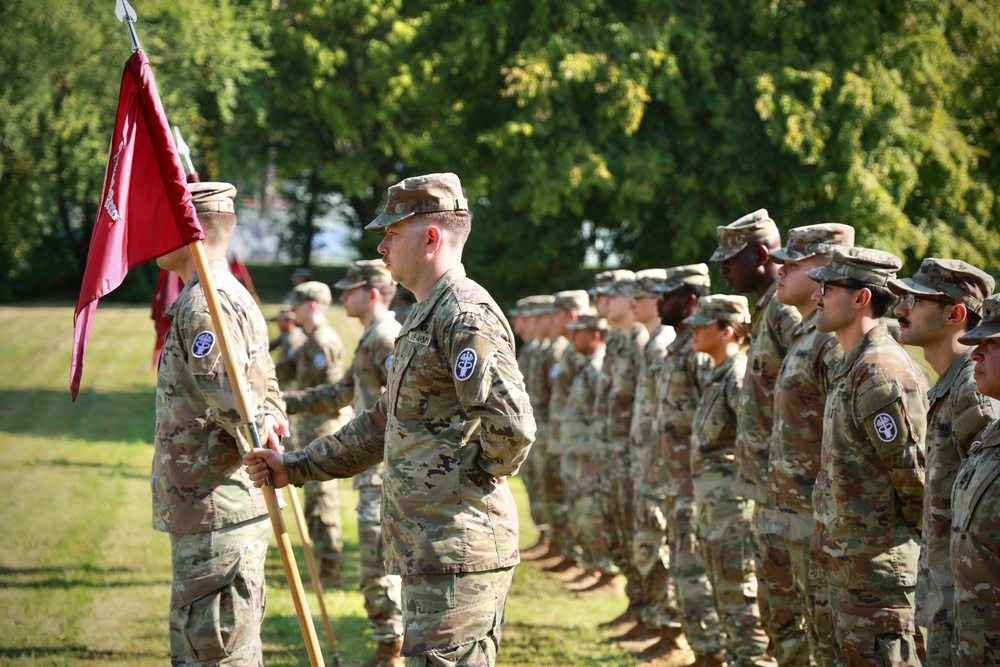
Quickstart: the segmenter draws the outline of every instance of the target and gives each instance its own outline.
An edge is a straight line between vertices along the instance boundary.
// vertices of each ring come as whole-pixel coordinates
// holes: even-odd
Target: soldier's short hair
[[[897,301],[897,296],[887,286],[867,284],[863,286],[870,290],[871,296],[871,304],[872,314],[876,317],[881,318],[892,308]]]
[[[467,210],[462,210],[458,211],[441,211],[418,214],[426,219],[439,225],[455,236],[460,243],[464,244],[471,232],[472,218],[472,213]]]

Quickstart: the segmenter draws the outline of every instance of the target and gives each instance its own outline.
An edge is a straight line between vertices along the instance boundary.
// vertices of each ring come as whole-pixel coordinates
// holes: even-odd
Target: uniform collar
[[[459,263],[448,271],[437,281],[425,300],[416,304],[405,321],[399,334],[401,336],[418,327],[432,311],[438,300],[459,280],[467,276],[463,265]]]
[[[850,351],[845,355],[835,373],[834,379],[838,378],[847,373],[854,365],[866,348],[870,345],[872,341],[879,337],[888,336],[888,330],[885,324],[880,323],[865,333]]]
[[[935,402],[939,398],[945,395],[955,383],[969,364],[971,363],[971,348],[958,356],[949,367],[947,371],[942,375],[938,379],[934,385],[928,392],[928,398],[931,403]]]

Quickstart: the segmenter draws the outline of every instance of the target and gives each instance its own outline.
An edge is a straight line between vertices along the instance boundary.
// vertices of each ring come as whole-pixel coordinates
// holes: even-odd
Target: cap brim
[[[748,243],[745,243],[734,250],[721,247],[717,247],[709,259],[709,261],[715,262],[719,262],[727,260],[735,256],[745,248],[747,247]]]
[[[701,315],[696,313],[690,316],[689,316],[683,320],[683,324],[690,327],[695,327],[704,326],[716,322],[715,318],[710,317],[706,315]]]
[[[363,279],[362,281],[348,280],[346,277],[333,285],[334,288],[342,290],[353,289],[351,288],[359,287],[367,283]]]
[[[394,224],[399,223],[417,214],[413,212],[395,214],[385,213],[380,214],[375,220],[366,225],[365,230],[370,231],[380,231]]]
[[[969,331],[958,339],[958,342],[964,345],[972,345],[976,344],[980,341],[990,339],[1000,338],[1000,324],[982,324]]]
[[[827,266],[821,266],[806,272],[806,276],[817,282],[826,281],[840,281],[849,280],[849,277],[832,270]]]
[[[769,253],[769,258],[775,262],[780,264],[805,260],[816,255],[816,253],[805,254],[793,251],[789,251],[784,248],[780,248]]]
[[[888,280],[887,286],[894,294],[901,294],[907,292],[932,296],[948,296],[942,292],[916,282],[911,278],[897,279]]]

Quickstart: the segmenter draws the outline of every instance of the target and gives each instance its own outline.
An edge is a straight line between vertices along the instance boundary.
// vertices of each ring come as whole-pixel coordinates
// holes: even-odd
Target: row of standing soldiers
[[[902,261],[888,252],[854,246],[854,228],[832,223],[791,229],[783,246],[778,228],[763,208],[718,229],[718,247],[711,256],[735,295],[713,294],[707,265],[599,273],[593,288],[523,298],[509,314],[523,344],[518,355],[539,431],[523,472],[533,520],[542,531],[538,544],[524,552],[581,597],[626,593],[630,607],[608,625],[625,631],[618,639],[653,663],[711,665],[1000,665],[1000,464],[1000,427],[994,428],[994,398],[1000,398],[1000,359],[992,372],[989,354],[1000,334],[1000,299],[991,297],[994,278],[963,261],[927,258],[911,278],[897,278]],[[929,390],[928,374],[899,343],[920,351],[939,378]],[[757,296],[752,315],[744,293]]]

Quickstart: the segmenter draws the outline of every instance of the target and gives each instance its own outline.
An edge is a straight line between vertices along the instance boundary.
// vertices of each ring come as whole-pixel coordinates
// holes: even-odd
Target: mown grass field
[[[168,661],[167,614],[170,586],[168,537],[151,529],[149,479],[154,413],[155,372],[150,365],[154,331],[146,307],[101,306],[97,311],[80,397],[71,403],[68,382],[73,312],[69,305],[0,308],[0,451],[4,475],[0,499],[0,665],[161,665]],[[625,598],[579,600],[530,565],[518,567],[507,607],[507,620],[500,666],[632,665],[636,662],[596,627],[624,610]],[[353,493],[348,482],[343,483],[347,590],[325,593],[344,664],[366,660],[374,646],[368,639],[361,595],[356,591],[358,575]],[[285,667],[309,665],[277,550],[272,549],[268,566],[268,608],[263,630],[266,664]],[[317,605],[308,586],[306,567],[290,509],[284,511],[324,653],[328,654]],[[329,318],[352,351],[362,328],[336,307]],[[531,544],[537,536],[527,516],[524,487],[516,477],[511,481],[522,509],[522,545]],[[269,305],[264,312],[274,314],[278,305]]]

